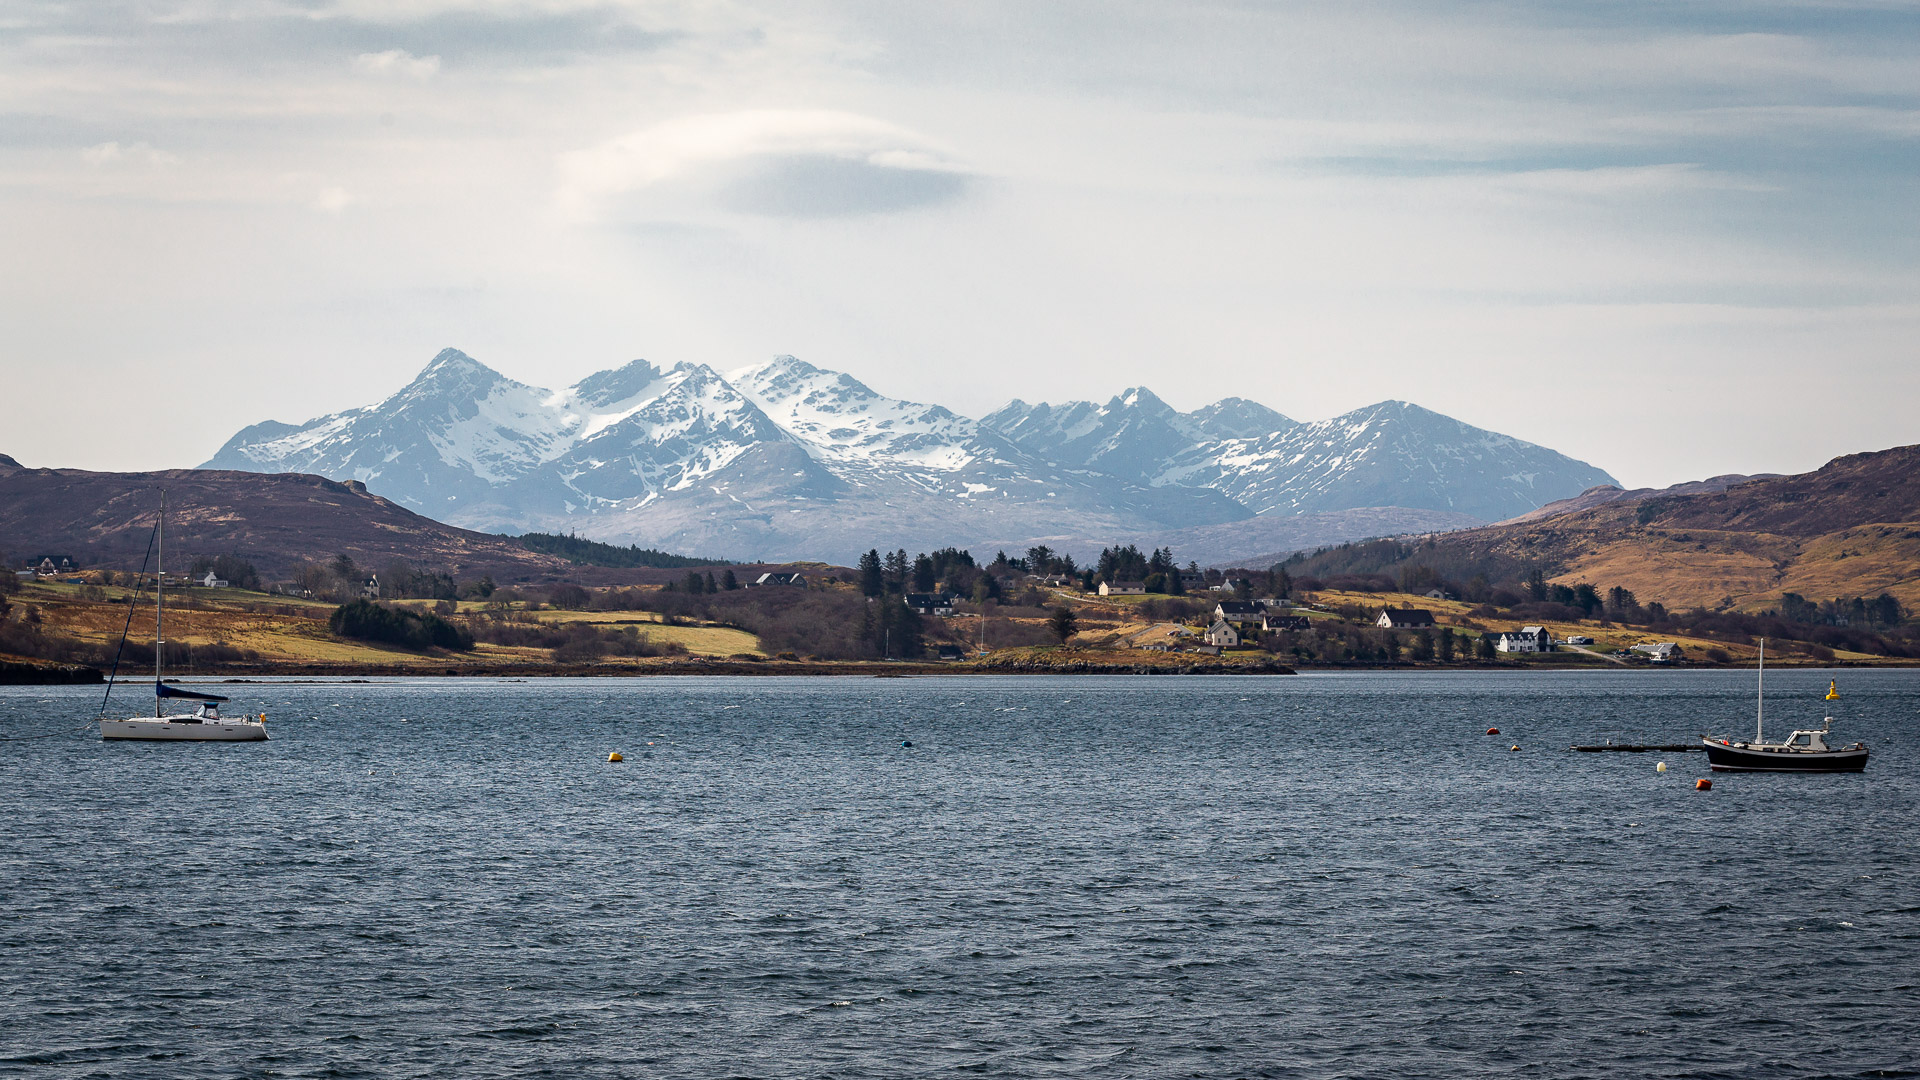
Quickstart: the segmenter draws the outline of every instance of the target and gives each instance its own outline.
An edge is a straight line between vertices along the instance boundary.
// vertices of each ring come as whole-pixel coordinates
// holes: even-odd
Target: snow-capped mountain
[[[1607,483],[1605,472],[1545,448],[1469,425],[1406,402],[1386,401],[1325,421],[1295,425],[1260,437],[1231,439],[1212,446],[1198,446],[1175,459],[1155,479],[1156,483],[1209,487],[1226,493],[1259,515],[1308,513],[1386,506],[1458,512],[1486,520],[1503,520],[1553,500],[1548,493]]]
[[[1017,400],[978,422],[935,405],[889,399],[850,377],[785,356],[723,375],[704,365],[682,364],[663,371],[640,359],[554,392],[510,380],[455,349],[447,349],[404,388],[377,404],[291,425],[269,420],[242,430],[203,467],[312,473],[364,482],[370,490],[448,523],[494,531],[553,530],[727,557],[849,559],[870,547],[1017,544],[1040,539],[1067,550],[1202,527],[1216,547],[1246,518],[1380,507],[1401,508],[1386,520],[1441,527],[1508,517],[1612,478],[1545,449],[1394,402],[1315,424],[1300,424],[1256,403],[1234,398],[1182,414],[1139,387],[1103,404],[1028,405]]]

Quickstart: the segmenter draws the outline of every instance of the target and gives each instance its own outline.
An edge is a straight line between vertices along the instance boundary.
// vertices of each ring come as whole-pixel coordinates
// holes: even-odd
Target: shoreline
[[[1235,663],[1132,663],[1104,660],[1071,660],[1053,664],[1022,662],[850,661],[844,662],[695,660],[643,666],[573,665],[482,665],[429,667],[418,665],[238,665],[169,676],[166,682],[246,684],[258,681],[308,679],[330,682],[399,678],[419,679],[638,678],[710,677],[908,678],[952,676],[1279,676],[1349,672],[1466,673],[1711,671],[1751,671],[1748,665],[1691,663],[1674,666],[1528,663],[1483,663],[1438,665],[1367,663],[1337,665],[1315,664],[1300,665]],[[105,685],[107,673],[73,664],[26,671],[18,664],[0,682],[2,686]],[[1920,660],[1877,662],[1806,660],[1779,663],[1781,669],[1868,670],[1920,668]],[[115,681],[130,684],[146,681],[139,674]]]

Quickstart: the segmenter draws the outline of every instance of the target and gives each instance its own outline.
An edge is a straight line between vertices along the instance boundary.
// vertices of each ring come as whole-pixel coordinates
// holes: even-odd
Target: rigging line
[[[129,599],[127,620],[116,653],[99,712],[100,717],[104,718],[106,709],[114,683],[126,640],[138,601],[144,590],[144,575],[151,557],[158,526],[158,522],[150,534],[149,543],[136,584],[136,593]],[[156,651],[164,646],[156,641]]]
[[[100,709],[100,716],[89,720],[73,729],[61,729],[51,732],[27,736],[0,737],[0,742],[26,741],[63,736],[74,731],[85,731],[104,717],[119,662],[138,601],[144,590],[144,575],[152,554],[154,538],[158,528],[156,524],[154,533],[150,533],[149,545],[136,584],[136,591],[129,600],[127,622],[120,641]]]

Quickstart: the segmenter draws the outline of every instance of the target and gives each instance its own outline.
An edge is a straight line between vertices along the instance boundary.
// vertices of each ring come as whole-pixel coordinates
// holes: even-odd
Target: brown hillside
[[[1814,600],[1891,593],[1907,605],[1920,607],[1920,445],[1838,458],[1813,473],[1751,480],[1717,491],[1608,502],[1539,520],[1521,521],[1445,535],[1437,545],[1466,560],[1489,558],[1540,566],[1558,583],[1588,582],[1631,589],[1643,601],[1658,600],[1668,605],[1758,610],[1777,605],[1783,592],[1797,592]]]
[[[11,562],[45,554],[70,555],[80,566],[127,570],[140,567],[163,488],[168,492],[167,567],[183,571],[195,556],[233,553],[249,559],[268,577],[284,576],[301,561],[323,561],[343,552],[361,565],[380,570],[396,559],[466,578],[489,574],[502,581],[550,579],[571,569],[564,560],[532,552],[500,537],[462,530],[420,516],[372,493],[356,482],[336,482],[312,475],[203,470],[113,473],[66,469],[29,469],[0,454],[0,547]]]

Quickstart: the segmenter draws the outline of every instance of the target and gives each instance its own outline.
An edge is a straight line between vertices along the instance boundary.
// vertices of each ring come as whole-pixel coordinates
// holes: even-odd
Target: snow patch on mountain
[[[935,547],[1022,535],[1136,536],[1182,529],[1228,530],[1249,517],[1400,507],[1452,516],[1430,520],[1496,520],[1612,480],[1605,473],[1548,450],[1395,401],[1305,425],[1257,403],[1234,397],[1182,414],[1141,386],[1097,403],[1029,404],[1016,400],[977,422],[937,406],[886,397],[849,376],[784,356],[722,375],[705,365],[683,363],[664,371],[640,359],[554,392],[517,382],[450,348],[437,355],[409,384],[378,403],[291,425],[268,421],[240,431],[205,467],[302,472],[362,480],[371,490],[451,523],[487,530],[572,529],[600,538],[742,557],[846,557],[876,543]]]

